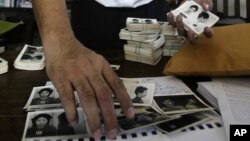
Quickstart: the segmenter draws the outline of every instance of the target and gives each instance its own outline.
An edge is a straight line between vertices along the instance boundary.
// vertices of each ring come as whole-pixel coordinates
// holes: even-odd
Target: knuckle
[[[121,88],[125,88],[125,87],[122,80],[116,77],[115,77],[112,82],[112,85],[115,90],[120,90]]]
[[[99,102],[104,103],[111,103],[112,101],[111,94],[110,90],[106,88],[102,88],[100,92],[97,96],[97,97],[99,101]]]
[[[91,90],[86,89],[81,91],[82,95],[81,93],[80,96],[83,101],[87,101],[95,99],[95,95],[94,94]]]

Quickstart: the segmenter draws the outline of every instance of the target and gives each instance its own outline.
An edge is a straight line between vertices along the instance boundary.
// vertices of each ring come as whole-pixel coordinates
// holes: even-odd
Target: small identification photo
[[[77,109],[79,116],[80,114],[78,124],[79,125],[73,126],[68,122],[65,113],[63,109],[58,109],[56,110],[39,111],[35,112],[29,112],[26,121],[25,130],[23,135],[23,139],[63,139],[69,139],[73,137],[79,136],[80,137],[84,137],[88,136],[88,132],[85,117],[83,113],[82,109]]]
[[[134,106],[150,106],[153,100],[153,97],[155,88],[155,84],[153,83],[150,83],[146,84],[125,84],[125,86]]]
[[[24,62],[26,63],[30,62],[34,63],[41,62],[44,60],[44,55],[43,48],[41,47],[27,46],[26,49],[20,59],[20,62]]]
[[[62,107],[58,92],[57,91],[53,86],[42,86],[40,87],[33,87],[31,94],[28,101],[27,102],[24,108],[25,109],[29,110],[34,109],[44,109],[53,107],[57,108],[58,107]]]
[[[165,114],[170,114],[185,113],[195,111],[203,111],[213,109],[206,104],[200,99],[194,95],[169,95],[167,96],[156,96],[153,98],[155,103],[159,108],[157,108]]]

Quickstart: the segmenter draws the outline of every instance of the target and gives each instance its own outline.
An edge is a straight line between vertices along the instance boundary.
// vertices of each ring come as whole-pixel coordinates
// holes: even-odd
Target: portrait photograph
[[[213,109],[196,96],[194,95],[168,95],[166,96],[156,96],[153,98],[155,103],[161,111],[166,114],[173,114],[190,112],[195,111],[202,111],[209,110]]]
[[[65,113],[63,109],[45,110],[43,111],[29,112],[26,121],[25,129],[24,133],[23,138],[28,139],[63,139],[71,139],[77,137],[82,138],[80,137],[85,137],[89,136],[86,119],[84,113],[83,115],[83,110],[78,108],[77,111],[80,116],[79,115],[79,120],[78,125],[74,126],[70,125],[70,124],[67,119]]]
[[[29,62],[36,63],[42,62],[44,59],[44,54],[43,49],[44,48],[40,47],[27,46],[26,50],[25,50],[20,59],[20,62],[24,62],[29,63]]]
[[[35,109],[43,109],[50,108],[55,107],[53,108],[58,108],[62,107],[58,92],[57,91],[53,86],[41,86],[39,87],[33,87],[31,94],[25,106],[24,105],[24,109],[28,110]]]
[[[156,85],[152,83],[144,84],[138,84],[134,83],[130,84],[128,83],[124,83],[126,89],[131,99],[134,106],[150,106],[152,102],[154,93],[155,86]],[[115,96],[113,96],[114,102],[115,105],[119,104]]]

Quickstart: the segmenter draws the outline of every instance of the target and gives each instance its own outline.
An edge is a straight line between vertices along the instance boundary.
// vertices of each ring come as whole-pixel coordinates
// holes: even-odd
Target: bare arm
[[[112,99],[112,93],[114,93],[119,101],[127,117],[133,117],[133,111],[131,99],[129,97],[123,84],[116,74],[113,72],[108,63],[103,57],[90,50],[80,43],[74,36],[67,14],[66,9],[65,0],[33,0],[32,2],[35,15],[37,20],[40,33],[45,51],[46,63],[46,70],[49,77],[58,91],[69,122],[74,125],[78,123],[78,117],[74,98],[73,91],[77,91],[82,106],[86,114],[89,126],[93,137],[100,138],[101,134],[100,127],[100,115],[102,115],[107,132],[107,136],[113,139],[116,135],[117,122]]]

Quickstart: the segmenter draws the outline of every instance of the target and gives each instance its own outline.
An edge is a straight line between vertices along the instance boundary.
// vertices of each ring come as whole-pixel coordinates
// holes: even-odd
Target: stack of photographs
[[[0,56],[0,74],[2,74],[8,72],[8,62],[2,58]]]
[[[170,12],[174,13],[173,14],[175,18],[179,15],[180,15],[183,17],[183,21],[185,29],[187,30],[191,30],[198,35],[199,35],[204,32],[204,28],[207,27],[212,27],[219,19],[219,17],[209,11],[205,11],[202,6],[195,2],[196,1],[189,0],[184,3],[176,9]]]
[[[126,27],[120,31],[119,35],[120,39],[125,40],[127,40],[127,44],[124,45],[125,59],[131,61],[145,63],[143,64],[155,65],[161,60],[162,56],[162,51],[161,47],[165,42],[165,37],[160,35],[161,30],[161,26],[156,19],[137,18],[129,17],[126,20]]]
[[[192,92],[185,84],[174,77],[161,77],[157,78],[144,78],[146,79],[138,78],[121,78],[133,103],[135,115],[134,119],[127,119],[120,107],[118,100],[114,97],[113,98],[115,109],[118,121],[118,134],[133,132],[135,132],[139,129],[144,128],[150,128],[155,127],[163,132],[168,133],[177,132],[184,128],[212,119],[213,115],[209,113],[212,109],[196,96]],[[88,125],[88,120],[85,115],[84,111],[83,111],[76,93],[75,92],[76,101],[79,117],[79,125],[72,127],[67,120],[57,91],[51,82],[47,82],[46,86],[34,87],[24,109],[28,111],[25,127],[22,140],[34,140],[45,139],[49,140],[54,139],[58,140],[67,139],[76,139],[90,137],[90,133]],[[104,135],[106,130],[102,130]],[[162,84],[165,80],[166,83]],[[178,88],[174,87],[178,86]]]
[[[179,36],[176,28],[171,25],[167,22],[159,22],[161,25],[162,30],[161,31],[161,35],[165,37],[165,42],[162,48],[163,52],[163,56],[172,56],[177,52],[180,50],[184,43],[185,39],[185,37]]]
[[[14,65],[14,66],[16,69],[27,70],[42,70],[45,66],[45,59],[44,54],[43,47],[39,46],[34,46],[28,45],[26,44],[21,51],[15,60]]]

